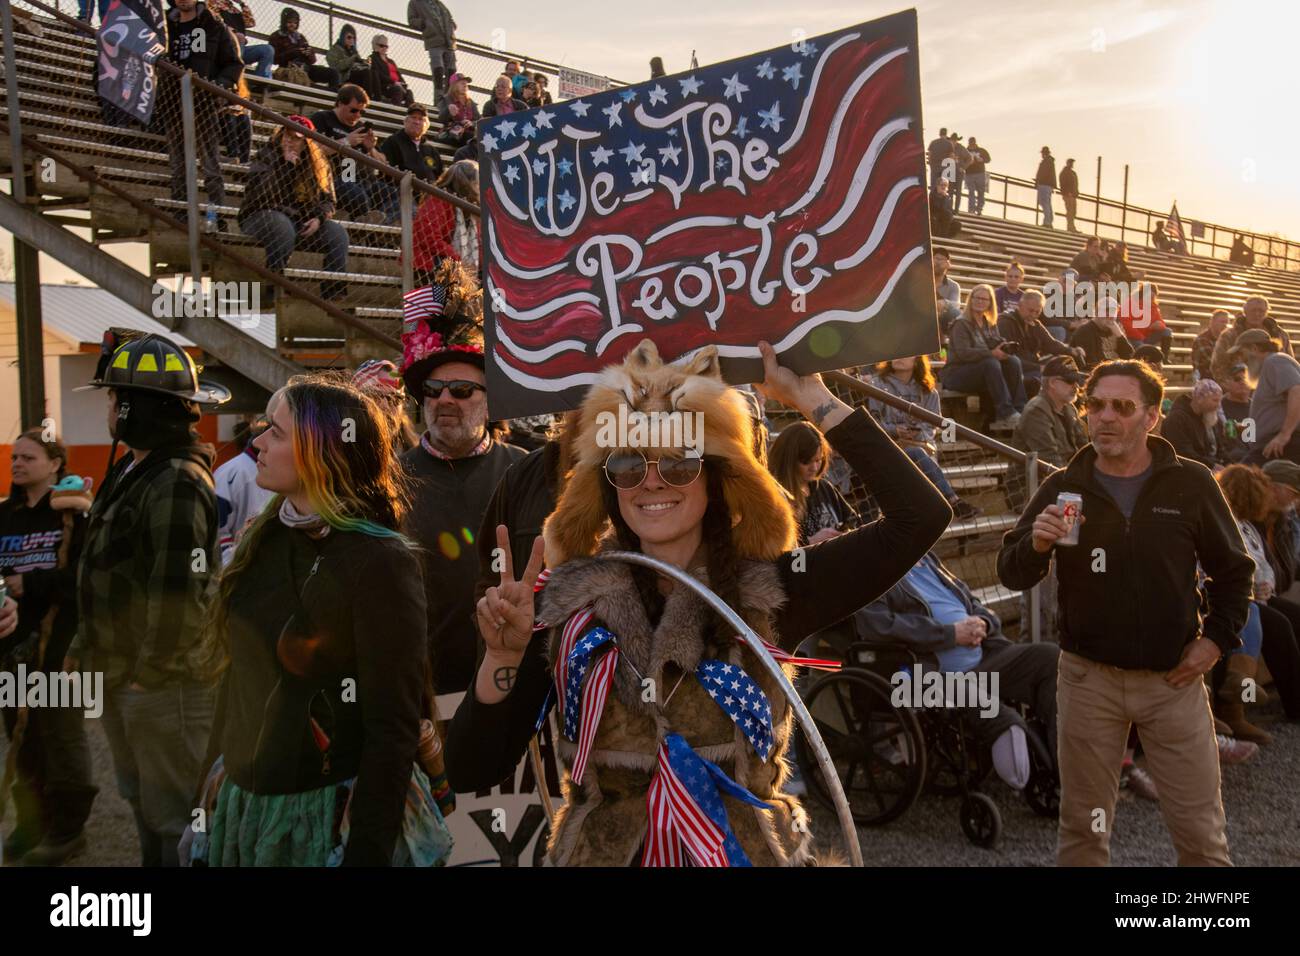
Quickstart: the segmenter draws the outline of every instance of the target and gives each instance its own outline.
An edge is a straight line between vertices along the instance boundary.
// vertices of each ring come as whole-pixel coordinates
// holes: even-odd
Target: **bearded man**
[[[1223,392],[1220,386],[1211,379],[1202,379],[1195,384],[1190,393],[1178,396],[1161,426],[1161,436],[1172,445],[1179,456],[1197,461],[1216,472],[1229,462],[1227,456],[1227,444],[1220,416]]]
[[[419,306],[408,303],[402,336],[404,347],[402,375],[409,394],[421,402],[426,429],[419,443],[400,459],[410,482],[410,507],[403,530],[422,548],[428,613],[429,644],[436,694],[465,691],[473,679],[476,664],[475,585],[479,568],[475,538],[492,495],[505,471],[526,452],[497,440],[489,427],[481,328],[481,294],[456,263],[450,263],[429,291],[433,307],[421,312]]]
[[[1250,410],[1250,419],[1254,426],[1254,440],[1245,442],[1250,449],[1245,459],[1246,464],[1260,464],[1267,459],[1282,458],[1300,464],[1300,436],[1295,433],[1300,424],[1300,363],[1283,349],[1283,344],[1263,329],[1247,329],[1238,336],[1232,351],[1234,359],[1246,365],[1246,382],[1254,389]]]

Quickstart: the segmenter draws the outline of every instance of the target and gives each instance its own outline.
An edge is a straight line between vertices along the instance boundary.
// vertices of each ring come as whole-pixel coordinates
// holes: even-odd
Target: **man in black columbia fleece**
[[[1148,434],[1158,420],[1163,389],[1159,379],[1141,362],[1111,361],[1094,368],[1086,386],[1092,443],[1079,451],[1065,469],[1048,477],[1004,541],[997,563],[1002,584],[1017,591],[1031,588],[1045,577],[1054,553],[1059,587],[1058,747],[1062,784],[1058,861],[1061,865],[1106,865],[1122,759],[1131,724],[1138,728],[1181,865],[1229,865],[1214,727],[1202,678],[1224,654],[1241,643],[1238,635],[1246,622],[1253,567],[1222,494],[1206,467],[1176,455],[1168,442]],[[1056,543],[1069,531],[1055,502],[1063,490],[1083,496],[1079,545],[1065,548]],[[1203,615],[1197,587],[1197,562],[1208,577],[1205,588],[1208,609]],[[1097,808],[1103,810],[1101,833],[1095,830]]]

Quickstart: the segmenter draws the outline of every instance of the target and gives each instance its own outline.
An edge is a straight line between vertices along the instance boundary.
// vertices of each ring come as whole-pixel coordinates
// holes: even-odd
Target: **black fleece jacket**
[[[1062,648],[1098,662],[1126,669],[1170,670],[1177,665],[1186,644],[1204,635],[1226,652],[1242,644],[1239,635],[1246,622],[1254,567],[1221,491],[1208,468],[1177,456],[1167,441],[1151,435],[1147,438],[1154,465],[1128,520],[1093,473],[1097,455],[1091,443],[1079,451],[1066,468],[1053,474],[1043,483],[1014,528],[1006,534],[998,558],[998,577],[1007,588],[1026,591],[1044,578],[1055,555],[1059,585],[1059,643]],[[1056,547],[1044,555],[1032,547],[1032,526],[1035,518],[1065,490],[1084,497],[1078,546]],[[1209,578],[1204,586],[1209,610],[1203,614],[1197,588],[1197,562]]]
[[[244,68],[239,46],[229,26],[220,18],[212,14],[204,3],[199,3],[196,17],[188,21],[181,21],[179,9],[173,8],[167,15],[169,38],[168,59],[179,67],[192,70],[195,74],[216,84],[233,90],[237,85]]]
[[[408,786],[417,753],[425,660],[425,596],[416,555],[397,540],[335,530],[318,540],[273,520],[266,528],[251,562],[237,583],[226,607],[231,664],[224,678],[214,736],[230,778],[243,789],[258,794],[298,793],[357,778],[351,799],[350,831],[344,865],[388,866],[400,831]],[[329,739],[327,758],[313,734],[312,719]]]
[[[1178,455],[1198,462],[1211,469],[1217,465],[1227,463],[1224,455],[1226,442],[1221,423],[1215,423],[1215,445],[1211,445],[1210,436],[1201,417],[1192,410],[1190,395],[1184,394],[1175,399],[1168,414],[1161,426],[1161,436],[1172,445]]]
[[[786,552],[774,562],[788,601],[774,618],[780,646],[792,650],[809,635],[842,620],[889,589],[936,542],[951,520],[952,512],[945,499],[867,413],[859,408],[824,436],[863,481],[880,508],[882,518],[823,543],[802,550],[803,568],[795,571],[796,552]],[[471,685],[450,725],[445,750],[448,778],[454,790],[466,792],[492,788],[512,772],[525,751],[551,680],[545,656],[546,635],[539,632],[531,641],[521,663],[516,685],[505,700],[489,706],[478,701]]]

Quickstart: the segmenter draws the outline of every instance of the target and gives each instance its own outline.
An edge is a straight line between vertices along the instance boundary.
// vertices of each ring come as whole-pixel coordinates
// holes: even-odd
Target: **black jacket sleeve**
[[[213,23],[209,32],[215,38],[217,48],[213,59],[212,82],[232,90],[237,87],[244,68],[242,57],[238,43],[231,29],[219,17],[213,17]]]
[[[843,619],[888,591],[939,538],[952,518],[952,509],[934,486],[864,410],[857,408],[849,417],[826,433],[827,440],[854,470],[878,504],[883,516],[870,524],[818,545],[785,553],[775,562],[788,599],[776,622],[781,646],[791,650],[809,635]]]
[[[426,639],[426,599],[420,568],[415,556],[407,550],[389,546],[357,568],[356,596],[362,600],[355,606],[353,622],[357,664],[357,706],[362,707],[363,745],[360,766],[352,797],[350,831],[343,864],[349,866],[388,866],[401,829],[407,792],[418,747]]]
[[[1032,528],[1035,518],[1049,505],[1057,500],[1060,471],[1048,478],[1040,487],[1032,500],[1022,513],[1017,523],[1004,537],[997,559],[998,576],[1004,586],[1013,590],[1028,590],[1040,582],[1047,574],[1051,558],[1051,551],[1044,554],[1034,550],[1032,540]]]

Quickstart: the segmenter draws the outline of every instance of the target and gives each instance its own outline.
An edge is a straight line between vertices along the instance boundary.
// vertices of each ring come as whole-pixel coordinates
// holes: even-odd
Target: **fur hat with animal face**
[[[604,462],[614,449],[601,433],[622,414],[663,412],[701,413],[692,420],[702,422],[702,451],[706,468],[724,468],[724,494],[734,522],[732,535],[737,558],[771,561],[796,544],[796,527],[787,495],[755,455],[752,416],[744,396],[723,382],[715,346],[707,346],[679,363],[664,364],[653,341],[643,340],[621,365],[607,367],[590,388],[581,407],[581,427],[574,446],[574,466],[556,508],[543,527],[547,567],[555,568],[571,559],[594,554],[609,520],[602,492]],[[649,458],[656,446],[637,445]],[[680,448],[658,449],[680,453]]]

